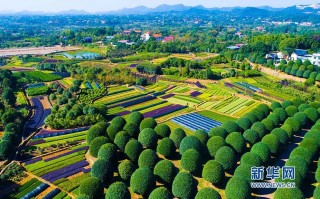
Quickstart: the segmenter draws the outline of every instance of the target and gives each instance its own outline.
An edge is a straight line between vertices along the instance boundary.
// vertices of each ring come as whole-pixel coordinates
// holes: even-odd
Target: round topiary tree
[[[286,111],[288,116],[291,117],[293,117],[295,113],[296,114],[298,112],[298,108],[296,106],[292,105],[290,106],[289,106],[284,110]]]
[[[248,118],[251,122],[252,124],[258,121],[258,119],[256,115],[254,113],[250,112],[246,114],[242,117],[244,117]]]
[[[218,192],[211,188],[207,187],[208,188],[204,188],[199,191],[198,192],[195,198],[196,199],[221,199],[221,197]]]
[[[287,117],[287,113],[286,113],[285,109],[281,108],[277,108],[277,109],[273,111],[273,113],[278,115],[282,123],[283,122],[285,121]]]
[[[208,135],[209,135],[209,137],[219,136],[223,138],[224,139],[227,137],[228,133],[224,128],[220,127],[215,127],[211,129]]]
[[[172,139],[175,144],[176,148],[179,148],[180,146],[180,144],[182,140],[186,135],[185,131],[184,130],[180,128],[176,128],[170,135],[169,138]]]
[[[149,198],[147,199],[172,199],[173,197],[171,193],[167,188],[163,187],[159,187],[155,189],[154,189],[149,196]]]
[[[252,123],[251,123],[250,119],[249,119],[245,117],[243,117],[239,118],[236,122],[238,125],[242,130],[242,131],[246,131],[247,130],[251,127]]]
[[[267,118],[265,119],[264,119],[260,122],[265,125],[265,126],[268,131],[272,131],[275,127],[275,125],[272,120],[271,120]]]
[[[113,177],[113,174],[114,170],[112,166],[111,162],[105,159],[98,159],[92,166],[91,172],[91,176],[94,177],[98,178],[101,182],[106,183],[111,181]]]
[[[115,145],[122,151],[124,151],[125,146],[130,139],[131,138],[129,134],[125,131],[120,131],[122,132],[119,132],[116,136],[114,140]]]
[[[282,105],[282,108],[286,109],[288,107],[294,104],[290,101],[288,100],[284,100],[286,101],[283,101],[281,105]]]
[[[182,156],[184,152],[189,149],[194,149],[198,151],[198,152],[202,151],[203,147],[202,143],[201,142],[197,137],[193,136],[186,136],[186,137],[182,139],[179,150],[179,151]]]
[[[307,115],[303,112],[299,112],[297,113],[293,116],[293,117],[300,122],[301,125],[304,126],[307,124],[308,120],[308,119]]]
[[[268,115],[267,119],[271,120],[274,124],[275,126],[279,126],[281,122],[279,115],[278,115],[274,113],[273,113],[269,115]]]
[[[308,149],[309,149],[309,153],[311,154],[312,158],[315,157],[319,150],[319,143],[317,142],[318,141],[311,138],[306,138],[305,136],[303,140],[299,145],[299,147],[304,147]]]
[[[150,168],[148,169],[153,169],[156,164],[157,163],[159,158],[157,154],[152,150],[151,149],[147,149],[143,151],[140,155],[138,160],[138,164],[140,168],[145,167]]]
[[[243,155],[242,156],[240,161],[241,165],[245,164],[253,167],[255,166],[256,167],[261,166],[263,163],[259,155],[256,154],[251,152],[248,152]]]
[[[110,124],[113,125],[117,126],[121,126],[123,129],[124,125],[125,127],[126,121],[123,117],[119,116],[116,116],[116,117],[112,119]]]
[[[176,148],[173,141],[169,138],[165,138],[163,139],[158,143],[157,148],[157,153],[158,153],[164,156],[165,157],[169,157],[173,156],[176,150]]]
[[[138,126],[139,126],[141,122],[144,118],[142,114],[139,112],[133,111],[135,112],[130,113],[127,120],[129,124],[130,123],[134,124]]]
[[[128,189],[127,185],[122,182],[116,182],[112,184],[111,184],[108,189],[105,198],[108,199],[131,199],[131,195],[129,190]]]
[[[258,121],[260,121],[265,118],[265,113],[260,110],[256,109],[255,109],[252,111],[250,112],[252,113],[257,117]]]
[[[289,136],[285,130],[280,128],[276,128],[272,130],[271,133],[273,135],[277,136],[278,139],[281,144],[287,144],[289,140]]]
[[[160,124],[156,126],[155,129],[154,129],[160,139],[161,138],[169,137],[169,136],[171,132],[170,127],[166,124]]]
[[[255,130],[249,129],[245,131],[243,135],[244,139],[249,143],[252,145],[258,142],[260,138],[259,139],[259,135]]]
[[[313,108],[309,108],[305,110],[304,111],[304,112],[307,116],[310,122],[315,123],[319,118],[319,114],[317,110],[318,109]]]
[[[245,180],[240,178],[234,177],[232,177],[228,182],[225,189],[226,198],[229,199],[250,199],[251,197],[251,189],[249,183]]]
[[[230,170],[234,168],[236,164],[236,155],[232,148],[231,148],[227,146],[222,146],[217,152],[215,156],[215,160],[221,164],[225,170]]]
[[[313,194],[313,198],[316,199],[320,199],[320,186],[317,186],[314,191]]]
[[[286,161],[285,166],[293,166],[295,167],[296,175],[300,175],[300,176],[302,179],[306,177],[308,170],[308,164],[303,157],[299,156],[295,156],[290,158]]]
[[[256,131],[259,135],[260,139],[265,135],[268,131],[266,127],[263,123],[259,122],[255,122],[252,126],[251,129]]]
[[[242,134],[238,132],[233,132],[228,135],[226,139],[226,143],[230,145],[236,152],[240,154],[241,153],[242,153],[245,148],[246,142]]]
[[[140,133],[138,137],[138,141],[145,147],[148,148],[155,148],[157,144],[158,138],[156,133],[153,129],[149,128],[144,128],[146,129],[143,129]]]
[[[270,159],[271,157],[271,153],[270,149],[267,144],[261,142],[257,142],[259,143],[254,144],[251,149],[250,152],[251,152],[259,156],[261,159],[263,163],[267,163]]]
[[[167,160],[160,160],[156,165],[154,169],[154,175],[156,176],[157,180],[158,181],[167,185],[171,184],[173,181],[178,171],[178,170],[171,161]]]
[[[101,137],[97,137],[93,140],[92,141],[89,146],[89,151],[91,156],[96,157],[98,156],[98,153],[102,145],[107,144],[105,143],[110,143],[110,140],[108,138],[100,136]]]
[[[149,169],[145,167],[144,167],[136,170],[132,175],[130,181],[130,186],[132,191],[140,195],[146,195],[150,193],[154,188],[156,186],[156,182],[155,177],[152,171]]]
[[[142,152],[143,148],[142,144],[138,141],[134,139],[131,139],[126,145],[124,150],[125,154],[129,157],[129,159],[133,161],[137,161],[141,152]]]
[[[259,104],[256,108],[256,110],[260,111],[264,113],[265,117],[268,115],[269,115],[270,111],[269,107],[267,106],[269,105],[263,104]]]
[[[201,167],[201,159],[200,154],[197,150],[193,149],[188,149],[188,150],[184,152],[181,158],[180,164],[182,168],[188,171],[193,173],[199,171]]]
[[[277,136],[272,134],[269,134],[263,137],[261,142],[267,144],[270,149],[271,153],[276,154],[278,151],[280,146],[280,142]]]
[[[213,184],[220,184],[223,180],[225,176],[224,171],[224,169],[222,165],[218,162],[214,160],[209,160],[204,166],[202,172],[202,177],[206,180]]]
[[[303,199],[305,198],[303,192],[298,188],[293,188],[287,189],[279,188],[275,191],[274,195],[274,199],[285,199],[292,198],[299,199]]]
[[[122,128],[121,124],[116,124],[112,125],[112,123],[107,129],[107,133],[109,138],[113,141],[115,138],[117,133],[121,131],[122,131],[123,127]]]
[[[150,128],[153,129],[157,126],[157,122],[152,118],[146,118],[142,120],[140,124],[140,131],[141,131],[146,128]]]
[[[104,136],[105,136],[106,132],[105,134],[105,130],[98,125],[93,125],[93,127],[92,125],[88,131],[86,139],[86,140],[89,145],[93,139],[97,137]]]
[[[305,103],[301,104],[298,108],[299,112],[302,112],[308,108],[309,108],[309,105]]]
[[[135,170],[135,166],[132,162],[128,160],[125,160],[121,162],[118,166],[118,171],[119,175],[124,181],[128,181]]]
[[[190,173],[185,172],[181,172],[179,173],[178,173],[173,182],[172,187],[172,191],[173,195],[177,198],[189,199],[193,199],[195,197],[197,190],[197,186],[193,177]]]
[[[293,117],[289,117],[289,119],[288,117],[284,124],[287,124],[292,127],[293,132],[296,133],[301,129],[302,125],[297,119]]]
[[[272,102],[270,107],[272,111],[273,111],[278,108],[282,108],[281,104],[278,102]]]
[[[138,137],[140,131],[138,126],[137,125],[132,123],[129,123],[124,126],[123,130],[127,132],[131,137],[136,138]]]
[[[293,135],[293,127],[288,124],[285,124],[280,127],[280,128],[284,130],[285,130],[289,137],[290,139]]]
[[[222,147],[227,145],[227,144],[223,138],[219,136],[216,136],[212,137],[208,140],[207,145],[207,146],[210,156],[214,158],[216,154],[217,151]]]
[[[225,129],[228,133],[237,132],[241,131],[240,130],[240,128],[237,123],[227,120],[229,121],[224,122],[221,127]]]
[[[312,153],[310,153],[309,149],[308,149],[304,147],[298,146],[300,147],[295,148],[290,154],[289,158],[292,158],[298,156],[302,158],[309,164],[312,162],[312,157],[313,159]]]
[[[197,130],[194,134],[194,136],[198,138],[204,146],[205,144],[206,146],[207,140],[208,142],[209,137],[208,133],[204,130],[200,129],[201,130]]]
[[[316,109],[320,108],[320,102],[316,101],[312,101],[314,102],[310,102],[309,105],[311,108],[315,108]]]
[[[79,191],[79,195],[86,195],[90,197],[91,198],[102,198],[104,193],[103,192],[103,186],[99,179],[94,177],[89,177],[85,179],[80,183]]]
[[[102,145],[99,150],[98,153],[98,158],[101,159],[105,159],[110,161],[111,162],[115,161],[116,159],[117,153],[117,149],[114,145],[110,143],[105,143],[107,144]]]
[[[241,179],[245,180],[250,183],[251,181],[251,167],[253,167],[247,164],[240,164],[236,169],[233,176]]]

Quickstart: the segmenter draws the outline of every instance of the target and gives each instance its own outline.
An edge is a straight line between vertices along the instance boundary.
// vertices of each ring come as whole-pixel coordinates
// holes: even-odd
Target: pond
[[[65,52],[61,54],[67,58],[72,59],[95,59],[100,57],[102,56],[98,53],[90,52],[77,52],[73,54],[67,53]]]

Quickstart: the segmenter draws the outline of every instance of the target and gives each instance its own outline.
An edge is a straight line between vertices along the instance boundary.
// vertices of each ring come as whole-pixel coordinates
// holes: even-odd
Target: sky
[[[266,5],[274,7],[286,7],[295,5],[320,3],[320,1],[310,0],[304,0],[303,2],[300,0],[270,0],[266,1],[258,0],[115,0],[117,1],[109,0],[0,0],[0,10],[13,11],[20,11],[24,10],[35,11],[47,11],[54,12],[68,10],[72,9],[90,11],[88,12],[107,11],[118,10],[118,9],[135,7],[142,5],[149,7],[155,7],[162,4],[182,4],[190,6],[201,5],[209,8],[216,7],[228,7],[239,6],[243,7],[252,6],[264,6]]]

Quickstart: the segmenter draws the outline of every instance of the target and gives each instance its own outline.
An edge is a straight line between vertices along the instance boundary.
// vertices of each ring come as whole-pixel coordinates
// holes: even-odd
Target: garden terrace
[[[250,90],[254,92],[261,92],[263,91],[259,88],[245,82],[235,82],[235,84],[236,84]]]
[[[161,100],[157,98],[154,99],[149,101],[147,101],[142,103],[127,107],[128,110],[133,111],[142,111],[142,110],[157,106],[161,104],[163,104],[167,102],[168,101]]]

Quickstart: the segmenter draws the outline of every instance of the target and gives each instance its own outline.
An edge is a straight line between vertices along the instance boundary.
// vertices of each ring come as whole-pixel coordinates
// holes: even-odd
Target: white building
[[[316,53],[312,54],[313,55],[307,53],[307,50],[300,49],[296,49],[294,53],[292,54],[290,58],[295,61],[297,60],[301,60],[303,63],[305,60],[309,60],[312,64],[319,66],[320,66],[320,53]]]
[[[312,57],[312,58],[311,62],[315,65],[320,66],[320,53],[314,53]]]

